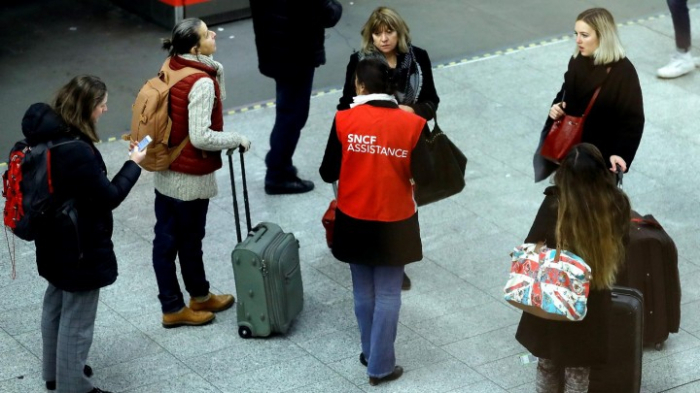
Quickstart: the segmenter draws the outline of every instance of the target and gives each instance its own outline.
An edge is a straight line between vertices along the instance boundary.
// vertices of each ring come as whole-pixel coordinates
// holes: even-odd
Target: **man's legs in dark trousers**
[[[691,28],[689,14],[689,10],[687,4],[687,0],[666,0],[672,17],[675,34],[676,45],[679,50],[688,51],[691,45]]]
[[[159,290],[159,296],[163,314],[177,312],[185,306],[183,297],[177,278],[177,271],[175,263],[176,255],[179,259],[183,280],[191,297],[206,296],[209,291],[209,284],[206,278],[203,263],[202,240],[205,234],[206,217],[209,199],[200,199],[193,201],[182,201],[162,194],[156,191],[155,211],[156,219],[153,253],[153,263]]]
[[[686,74],[696,69],[696,63],[690,52],[691,48],[691,30],[689,14],[689,10],[687,4],[687,0],[666,0],[672,16],[673,25],[675,34],[676,50],[673,54],[669,63],[657,70],[657,76],[661,78],[675,78]]]
[[[266,192],[271,193],[289,193],[310,191],[314,184],[305,180],[306,186],[302,185],[301,181],[296,175],[296,169],[293,165],[292,158],[299,140],[301,131],[307,120],[309,112],[312,85],[315,68],[311,67],[305,71],[291,77],[276,78],[276,116],[275,123],[270,136],[270,150],[267,154],[265,160],[267,168],[266,181]],[[290,192],[284,192],[286,185]]]

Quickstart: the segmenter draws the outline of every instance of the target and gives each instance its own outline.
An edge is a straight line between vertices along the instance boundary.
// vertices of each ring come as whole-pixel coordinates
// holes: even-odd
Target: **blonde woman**
[[[337,109],[342,110],[349,109],[355,95],[354,77],[357,63],[364,58],[377,58],[387,63],[391,80],[397,91],[395,95],[401,109],[416,114],[428,120],[432,119],[440,101],[436,91],[432,74],[432,66],[427,51],[412,45],[408,26],[402,17],[393,9],[386,7],[379,7],[374,10],[361,30],[362,43],[360,51],[352,54],[348,63],[344,88]]]
[[[537,372],[537,392],[588,392],[590,366],[606,363],[608,350],[608,321],[612,303],[610,291],[618,266],[624,257],[624,246],[629,228],[631,210],[628,198],[616,185],[614,175],[598,149],[593,145],[584,143],[575,146],[568,154],[554,176],[554,186],[545,189],[545,197],[526,240],[530,243],[542,242],[548,246],[570,251],[580,256],[591,266],[592,276],[586,317],[580,322],[564,322],[547,320],[523,312],[515,338],[534,355],[539,358]]]
[[[569,62],[562,87],[553,102],[541,136],[540,143],[534,158],[535,181],[543,180],[556,170],[557,166],[539,155],[541,144],[554,121],[566,115],[582,116],[597,88],[601,87],[600,92],[584,124],[582,141],[595,145],[601,152],[611,171],[615,172],[618,164],[624,172],[629,170],[641,140],[645,121],[641,88],[636,70],[626,55],[619,38],[614,18],[605,8],[593,8],[578,14],[574,28],[576,46],[572,57]]]

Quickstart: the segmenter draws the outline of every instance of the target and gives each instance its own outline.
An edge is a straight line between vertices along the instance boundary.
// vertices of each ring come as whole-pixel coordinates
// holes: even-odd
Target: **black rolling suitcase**
[[[233,170],[232,151],[228,155],[233,198],[233,203],[238,243],[231,254],[237,297],[237,307],[238,333],[242,338],[265,337],[273,333],[286,333],[295,317],[300,313],[303,307],[303,288],[299,254],[299,242],[292,233],[285,233],[276,223],[262,222],[251,228],[251,223],[243,154],[240,154],[245,212],[248,235],[246,239],[241,239],[240,223]]]
[[[644,296],[645,321],[644,338],[645,345],[654,345],[656,349],[660,350],[670,333],[677,333],[680,327],[681,297],[677,250],[674,242],[652,215],[642,216],[638,213],[633,211],[630,232],[630,240],[626,248],[626,261],[619,271],[617,278],[617,285],[635,288],[641,291]]]
[[[644,300],[642,295],[637,289],[615,286],[612,292],[612,314],[610,318],[610,328],[608,364],[592,367],[590,374],[589,393],[638,393],[641,388],[642,369]]]

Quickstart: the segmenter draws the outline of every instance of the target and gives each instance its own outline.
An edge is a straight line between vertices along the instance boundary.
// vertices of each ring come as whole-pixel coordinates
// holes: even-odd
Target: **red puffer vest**
[[[170,137],[170,146],[176,146],[186,138],[189,132],[188,113],[189,93],[195,82],[202,78],[210,77],[214,83],[216,97],[211,116],[211,131],[223,131],[223,112],[218,81],[216,79],[216,70],[202,63],[184,59],[178,56],[173,56],[169,64],[172,70],[177,70],[187,67],[192,67],[203,71],[207,74],[194,74],[187,77],[173,86],[170,91],[170,114],[172,121],[172,127]],[[211,173],[222,167],[221,151],[205,151],[195,148],[191,143],[187,143],[178,157],[171,164],[168,170],[195,175],[203,175]]]

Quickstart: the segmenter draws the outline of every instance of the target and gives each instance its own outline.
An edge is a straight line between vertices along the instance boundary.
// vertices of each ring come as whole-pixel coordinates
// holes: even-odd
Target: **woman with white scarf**
[[[250,147],[250,140],[235,132],[224,132],[222,101],[225,97],[223,66],[211,58],[216,50],[216,32],[209,30],[204,22],[195,18],[187,18],[175,25],[170,39],[163,40],[163,48],[170,51],[167,66],[172,71],[189,68],[201,71],[184,78],[170,89],[169,112],[172,123],[169,144],[174,147],[189,138],[181,152],[168,169],[154,173],[155,197],[155,238],[153,244],[153,263],[158,286],[158,295],[162,310],[162,325],[167,328],[189,325],[202,325],[212,321],[215,313],[231,307],[236,299],[230,294],[217,295],[211,293],[204,269],[202,242],[204,237],[209,200],[218,193],[215,173],[222,165],[221,150],[240,147],[247,151]],[[183,279],[190,297],[189,306],[186,305],[177,278],[176,257],[179,261]]]

